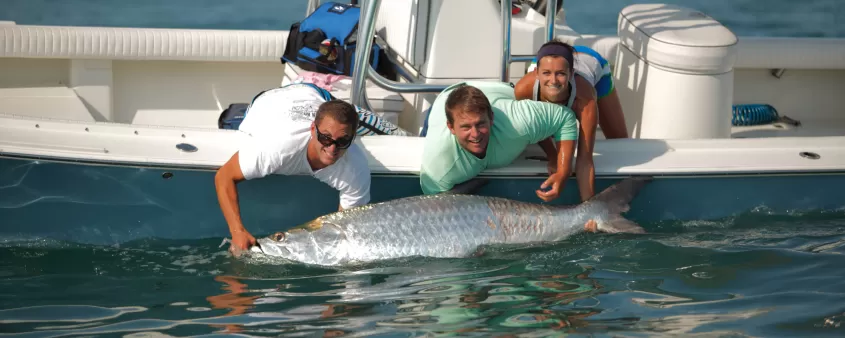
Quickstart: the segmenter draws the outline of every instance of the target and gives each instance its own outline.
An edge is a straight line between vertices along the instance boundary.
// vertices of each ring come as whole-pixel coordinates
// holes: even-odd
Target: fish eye
[[[285,235],[284,232],[277,232],[272,235],[271,238],[273,241],[280,242],[284,240],[285,239]]]

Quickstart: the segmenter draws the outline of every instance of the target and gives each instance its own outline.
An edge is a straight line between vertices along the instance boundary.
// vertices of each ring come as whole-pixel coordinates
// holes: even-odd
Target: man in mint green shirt
[[[559,143],[558,149],[544,149],[550,161],[550,176],[535,193],[544,201],[551,201],[557,198],[571,172],[571,165],[578,133],[575,113],[566,106],[530,100],[515,100],[513,87],[506,83],[477,81],[467,81],[449,87],[439,94],[431,109],[428,120],[428,130],[425,138],[420,183],[424,194],[434,194],[450,190],[457,185],[470,180],[486,169],[509,166],[525,149],[530,144],[534,144],[550,136]]]

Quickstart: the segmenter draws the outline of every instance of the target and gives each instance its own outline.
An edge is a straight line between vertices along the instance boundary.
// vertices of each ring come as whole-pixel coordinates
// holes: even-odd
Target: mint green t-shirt
[[[530,100],[515,100],[513,87],[506,83],[481,81],[467,81],[466,84],[480,89],[490,101],[494,114],[486,155],[484,159],[479,159],[461,147],[447,127],[445,103],[450,92],[461,83],[449,87],[439,94],[432,106],[428,120],[428,129],[424,144],[420,182],[423,193],[434,194],[449,190],[455,185],[471,179],[484,170],[508,166],[529,146],[551,136],[557,141],[568,140],[576,140],[578,132],[575,114],[571,109],[561,105]]]

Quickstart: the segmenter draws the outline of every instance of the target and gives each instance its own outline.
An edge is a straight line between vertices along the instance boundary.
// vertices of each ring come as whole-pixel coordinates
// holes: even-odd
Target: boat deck
[[[595,152],[596,176],[608,176],[638,174],[672,175],[705,174],[808,172],[828,172],[845,170],[845,137],[831,133],[844,130],[842,123],[807,122],[794,129],[768,126],[746,127],[740,132],[753,136],[746,138],[685,140],[622,139],[597,141]],[[143,126],[116,123],[65,121],[42,118],[0,115],[0,153],[4,156],[37,159],[53,159],[121,165],[135,165],[159,167],[184,167],[202,170],[214,170],[225,162],[237,149],[240,134],[236,131],[198,128]],[[359,138],[374,174],[417,174],[420,167],[423,139],[418,137],[386,136],[369,136]],[[484,174],[503,176],[536,177],[546,175],[546,161],[538,146],[531,146],[512,166],[488,171]],[[180,151],[176,145],[181,143],[187,143],[197,148],[194,152]]]
[[[778,137],[816,137],[839,136],[845,136],[845,121],[833,119],[808,119],[806,120],[800,120],[800,126],[794,126],[787,123],[779,122],[755,126],[732,127],[732,138],[755,138]]]
[[[783,122],[779,122],[750,126],[735,126],[731,128],[731,137],[735,139],[746,138],[762,138],[785,137],[818,137],[845,136],[845,120],[839,119],[800,119],[800,125],[796,126]],[[596,139],[604,139],[601,129],[597,127]]]

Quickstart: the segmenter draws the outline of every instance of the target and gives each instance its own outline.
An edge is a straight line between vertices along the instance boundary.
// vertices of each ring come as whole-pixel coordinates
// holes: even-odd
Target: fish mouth
[[[264,253],[260,244],[256,243],[256,244],[250,247],[249,250],[250,252],[255,253]]]
[[[249,250],[254,253],[259,253],[270,256],[275,256],[288,257],[290,253],[289,249],[285,246],[277,243],[270,239],[266,238],[261,238],[256,241],[256,245],[252,246]]]

